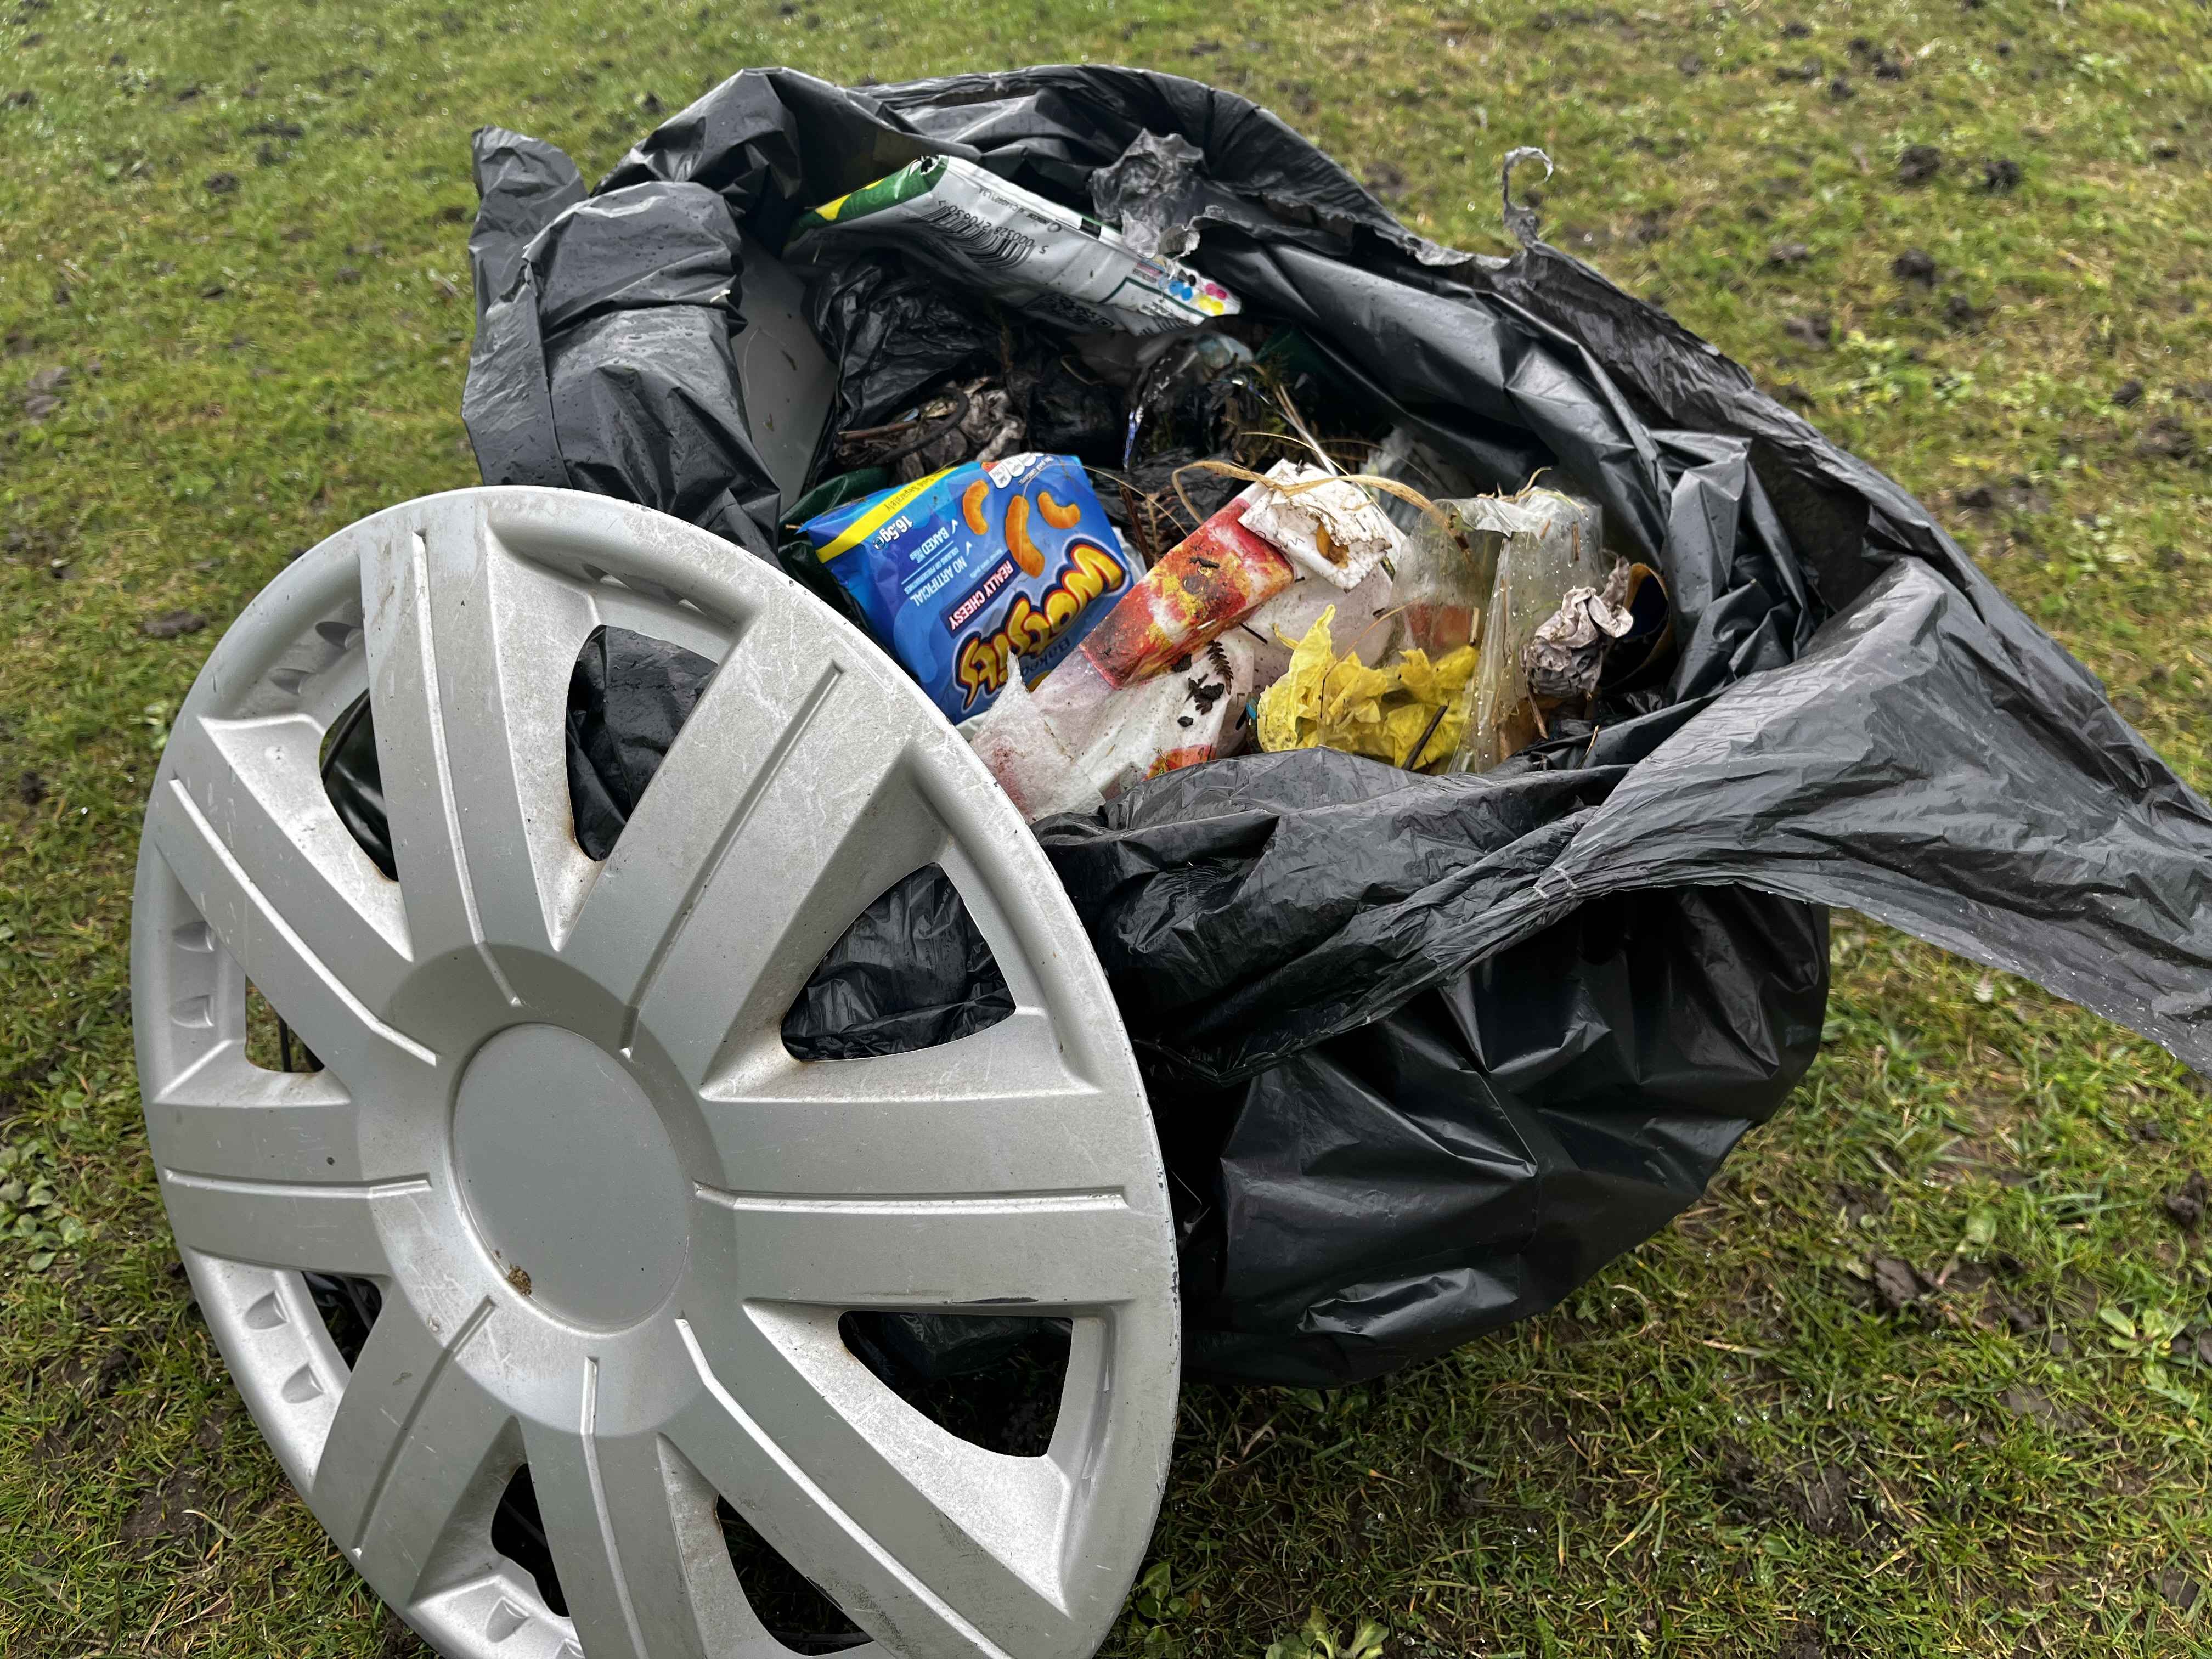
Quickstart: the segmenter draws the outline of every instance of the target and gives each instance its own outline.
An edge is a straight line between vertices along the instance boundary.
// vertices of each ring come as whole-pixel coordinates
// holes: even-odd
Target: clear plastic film
[[[1484,498],[1438,501],[1438,516],[1414,514],[1407,543],[1398,556],[1392,596],[1396,612],[1399,645],[1425,650],[1433,658],[1481,641],[1484,617],[1492,591],[1504,532],[1483,520]]]

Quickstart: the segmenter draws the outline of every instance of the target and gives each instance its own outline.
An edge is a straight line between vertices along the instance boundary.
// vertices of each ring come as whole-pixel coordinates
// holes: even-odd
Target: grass
[[[659,117],[740,65],[785,62],[845,81],[1081,58],[1178,69],[1247,92],[1314,136],[1437,239],[1498,252],[1494,163],[1513,144],[1543,143],[1561,165],[1542,204],[1550,234],[1718,343],[1934,506],[2008,591],[2106,678],[2121,708],[2200,788],[2212,770],[2212,17],[2203,5],[2000,1],[1577,8],[1034,3],[473,5],[240,0],[197,7],[6,0],[0,27],[0,1654],[362,1656],[411,1652],[288,1490],[243,1416],[175,1271],[140,1132],[128,1026],[127,903],[143,797],[166,720],[222,627],[297,549],[392,501],[474,481],[457,410],[469,335],[467,130],[493,120],[561,143],[593,174]],[[1845,920],[1826,1053],[1792,1104],[1682,1222],[1545,1317],[1383,1383],[1331,1395],[1191,1388],[1149,1578],[1109,1651],[1247,1656],[1320,1616],[1341,1640],[1371,1619],[1394,1655],[2124,1655],[2212,1651],[2212,1389],[2206,1255],[2160,1202],[2212,1149],[2203,1094],[2158,1050],[2022,984]],[[1914,143],[1943,151],[1933,179],[1901,183],[1898,158]],[[157,640],[141,623],[182,610],[207,627]],[[1933,255],[1932,284],[1892,273],[1907,247]],[[2017,187],[1984,192],[1983,161],[2014,163]]]

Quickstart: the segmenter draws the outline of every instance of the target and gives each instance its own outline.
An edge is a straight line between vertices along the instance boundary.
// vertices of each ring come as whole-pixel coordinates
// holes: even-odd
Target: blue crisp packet
[[[1135,571],[1075,458],[1025,453],[989,463],[968,463],[828,512],[800,526],[800,532],[860,608],[877,636],[956,724],[984,711],[1006,684],[1011,658],[1018,656],[1031,684],[1063,659],[1137,578]]]

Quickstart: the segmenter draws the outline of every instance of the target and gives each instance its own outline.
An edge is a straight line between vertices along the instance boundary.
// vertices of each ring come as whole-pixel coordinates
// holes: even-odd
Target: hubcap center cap
[[[460,1187],[475,1227],[511,1285],[556,1316],[614,1329],[638,1322],[666,1298],[687,1258],[689,1185],[660,1120],[645,1091],[614,1057],[583,1036],[557,1026],[534,1024],[510,1028],[487,1042],[471,1060],[458,1090],[453,1133]]]

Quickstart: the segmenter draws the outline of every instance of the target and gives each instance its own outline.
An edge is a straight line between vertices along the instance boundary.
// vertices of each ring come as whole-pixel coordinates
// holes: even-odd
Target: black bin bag
[[[1077,209],[1132,143],[1177,161],[1147,221],[1262,321],[1296,327],[1351,387],[1476,478],[1510,491],[1541,466],[1602,503],[1612,540],[1665,575],[1679,655],[1644,714],[1565,731],[1484,775],[1427,778],[1328,750],[1239,757],[1164,775],[1089,814],[1036,826],[1108,970],[1145,1072],[1178,1210],[1188,1364],[1199,1373],[1324,1386],[1375,1376],[1544,1308],[1692,1202],[1744,1132],[1777,1110],[1815,1053],[1826,993],[1826,907],[1844,905],[2047,987],[2145,1033],[2200,1070],[2212,1061],[2212,813],[2113,712],[2098,681],[2007,600],[1900,488],[1758,392],[1741,368],[1590,268],[1534,239],[1504,261],[1447,251],[1406,230],[1340,167],[1247,100],[1176,76],[1072,65],[851,89],[782,70],[740,73],[650,133],[588,194],[557,150],[495,129],[478,135],[480,329],[464,408],[488,482],[569,482],[685,515],[765,557],[781,535],[732,370],[729,285],[742,234],[775,252],[799,212],[931,154],[962,156]],[[878,413],[993,347],[990,319],[969,328],[896,258],[805,271],[848,414]],[[794,1052],[869,1053],[870,1030],[949,1030],[943,1010],[1004,1011],[948,946],[901,981],[901,915],[957,943],[926,874],[845,943],[785,1028]]]

